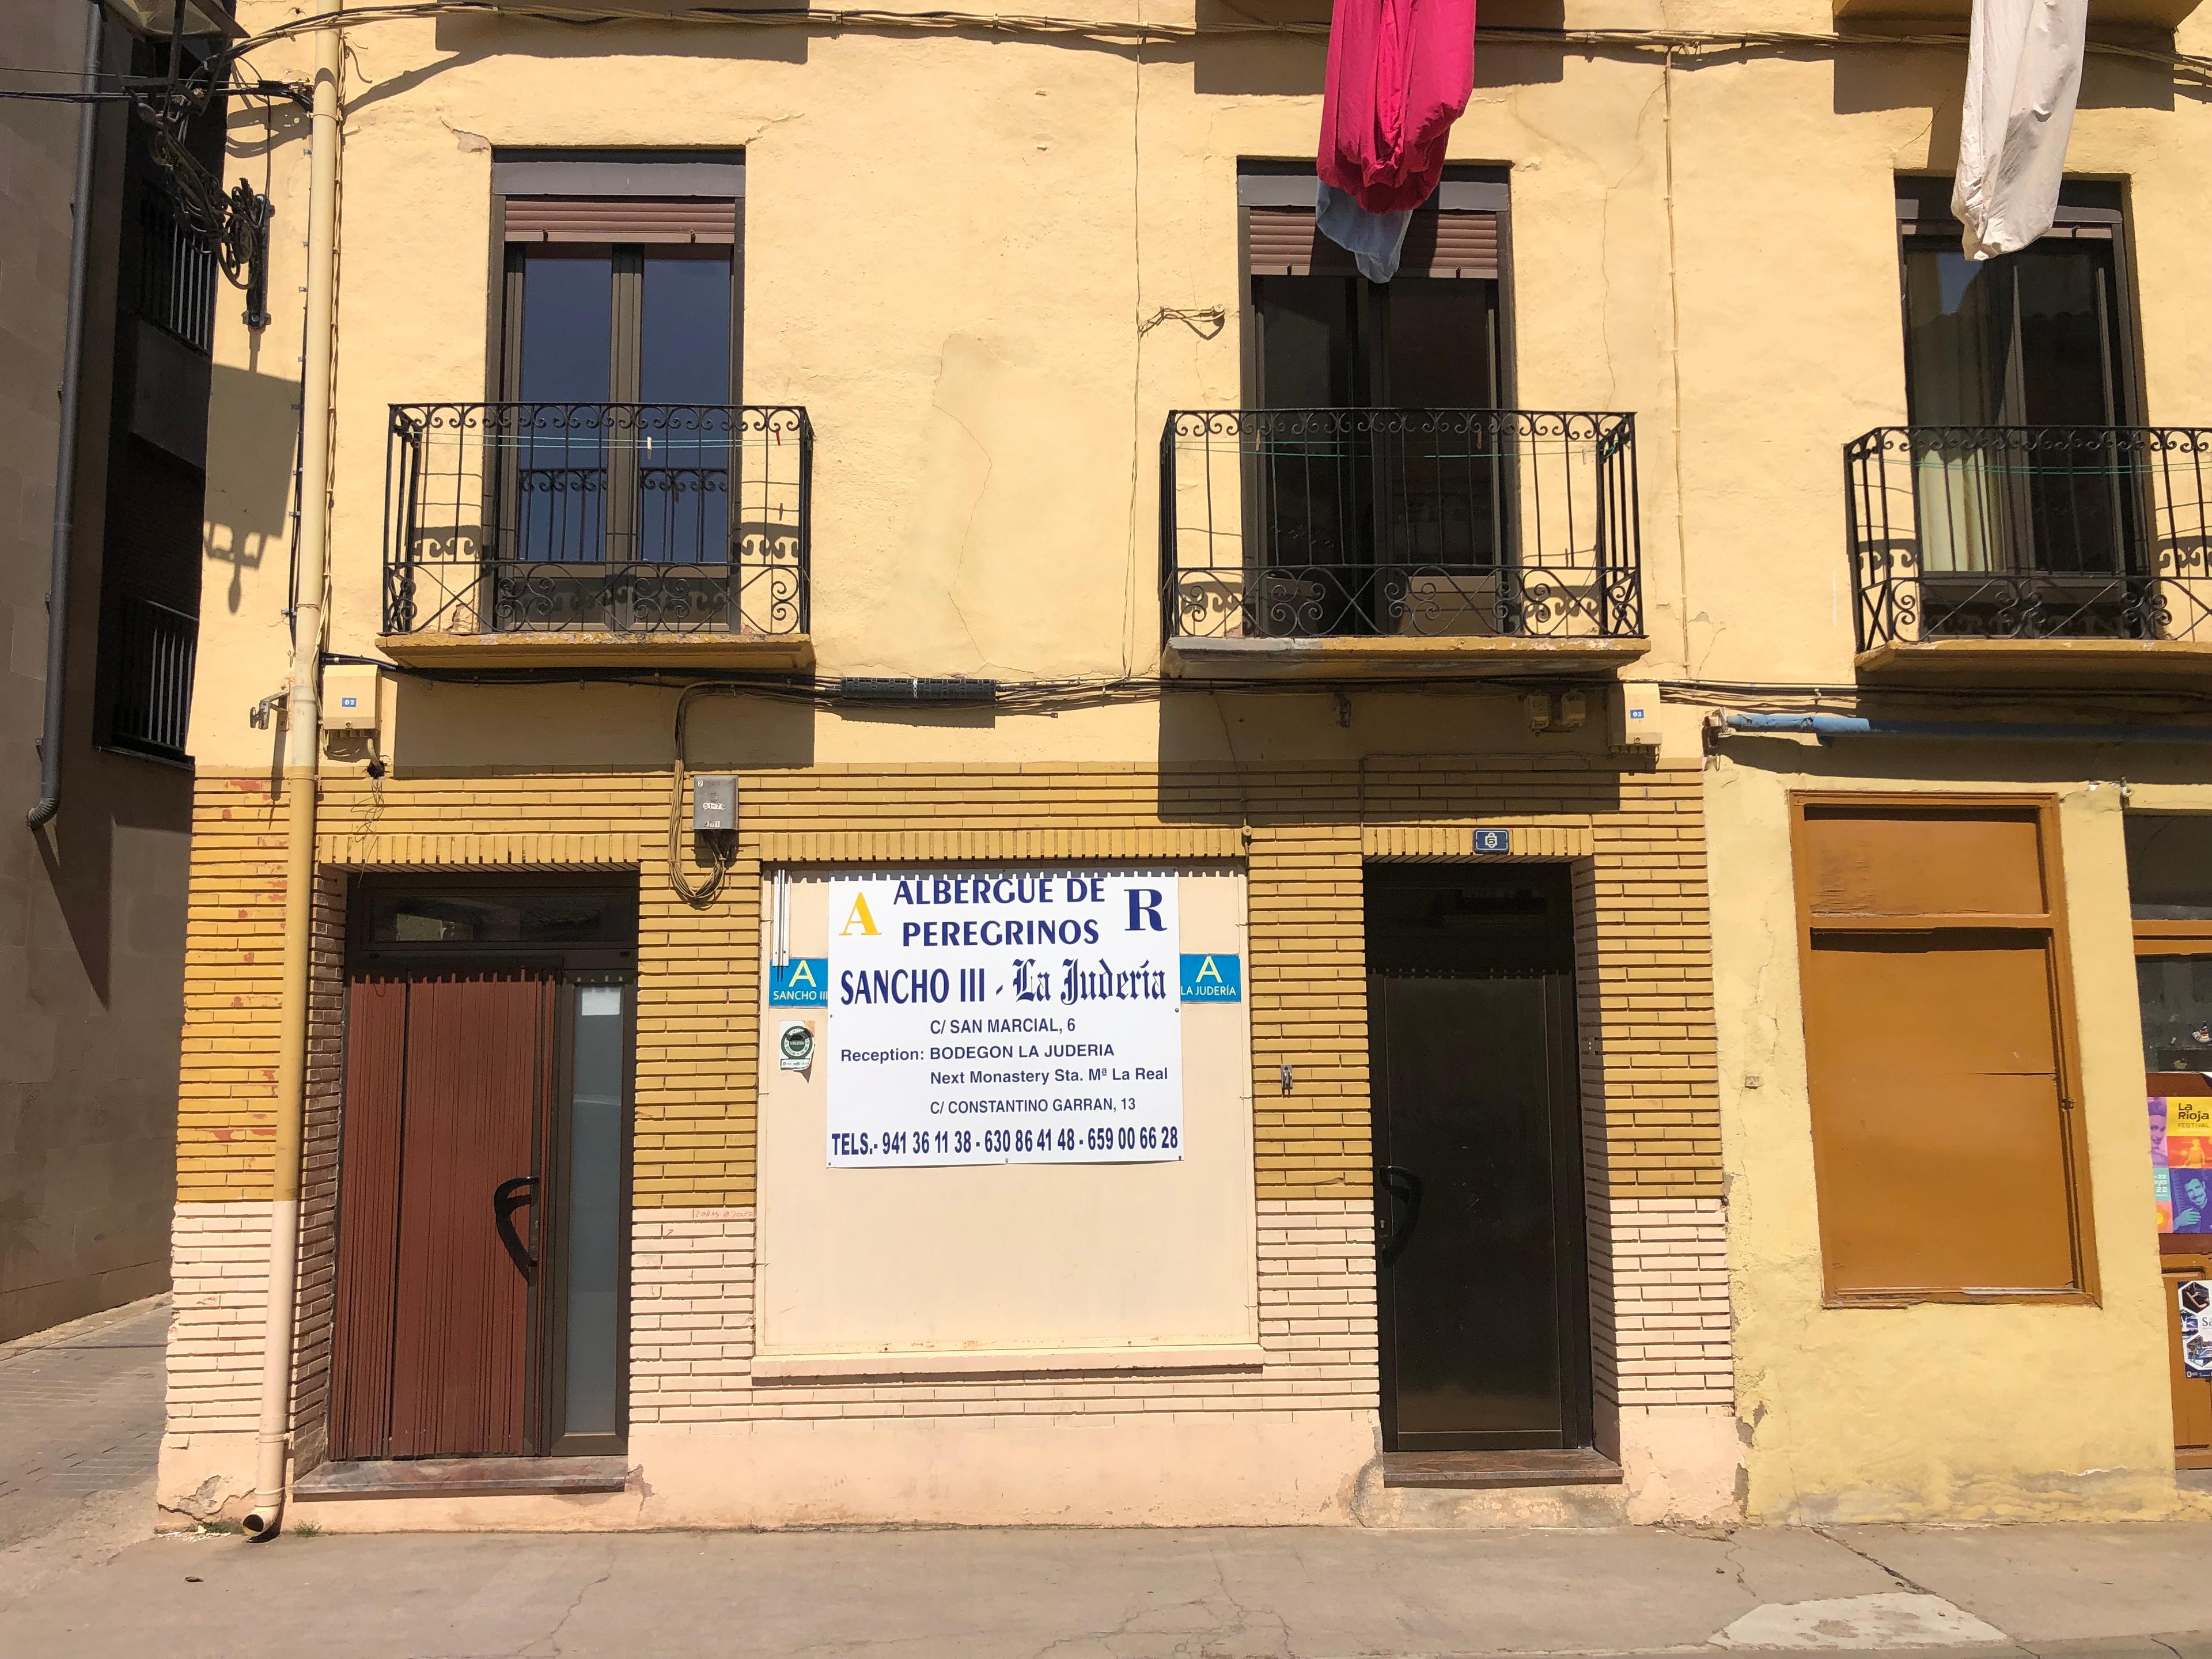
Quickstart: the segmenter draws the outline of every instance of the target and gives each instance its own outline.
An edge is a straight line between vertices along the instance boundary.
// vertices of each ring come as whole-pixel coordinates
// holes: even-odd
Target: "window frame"
[[[1242,157],[1236,167],[1237,319],[1240,368],[1240,408],[1261,409],[1260,320],[1251,273],[1250,211],[1254,207],[1313,207],[1318,191],[1318,176],[1311,161]],[[1487,164],[1448,163],[1430,205],[1448,210],[1491,213],[1497,219],[1498,269],[1492,355],[1498,410],[1517,408],[1513,231],[1510,167]]]
[[[2062,184],[2051,234],[2073,237],[2087,231],[2113,247],[2114,361],[2112,370],[2114,426],[2124,428],[2148,424],[2146,388],[2142,372],[2135,266],[2131,253],[2131,222],[2122,183],[2067,178]],[[1907,425],[1915,424],[1911,369],[1910,307],[1905,258],[1908,240],[1914,235],[1958,234],[1961,230],[1949,207],[1953,175],[1898,174],[1894,179],[1895,246],[1900,356]]]
[[[1814,1158],[1814,1205],[1821,1264],[1823,1307],[1838,1310],[1894,1308],[1932,1304],[1959,1305],[2101,1305],[2088,1142],[2064,882],[2058,800],[2054,795],[2012,793],[1805,790],[1789,794],[1790,856],[1799,966],[1798,1016],[1805,1062],[1808,1150]],[[1817,1153],[1814,1152],[1814,1113],[1810,1016],[1805,989],[1815,933],[1896,937],[1959,931],[2041,935],[2045,938],[2066,1188],[2067,1222],[2075,1283],[2065,1287],[1837,1287],[1820,1209]],[[1901,816],[1968,817],[2008,812],[2034,814],[2045,909],[2035,914],[1816,912],[1812,905],[1809,811],[1828,807],[1895,811]]]
[[[743,406],[746,177],[744,151],[528,150],[495,151],[492,169],[487,270],[487,330],[483,377],[487,403],[514,401],[518,368],[512,349],[520,322],[509,269],[507,206],[508,198],[570,195],[595,198],[696,196],[733,202],[734,221],[731,243],[730,406]],[[621,252],[640,247],[634,243],[574,244],[569,246],[607,246],[621,264]]]

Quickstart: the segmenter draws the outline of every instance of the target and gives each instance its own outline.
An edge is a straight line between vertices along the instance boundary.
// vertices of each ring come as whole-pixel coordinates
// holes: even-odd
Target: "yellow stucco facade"
[[[629,1461],[622,1492],[569,1497],[411,1498],[323,1506],[335,1526],[621,1526],[821,1521],[1300,1521],[1417,1523],[2171,1516],[2193,1499],[2176,1486],[2120,815],[2145,804],[2212,812],[2201,756],[2155,745],[1707,743],[1719,707],[1851,708],[1856,674],[1840,477],[1843,445],[1905,416],[1894,185],[1955,156],[1963,51],[1957,44],[1871,45],[1833,33],[1830,0],[1613,0],[1482,9],[1476,89],[1449,153],[1506,171],[1510,241],[1502,274],[1513,404],[1634,414],[1643,628],[1617,668],[1560,670],[1540,650],[1489,652],[1470,676],[1444,646],[1394,659],[1389,683],[1176,679],[1160,635],[1160,433],[1169,412],[1245,402],[1252,321],[1240,264],[1239,163],[1312,156],[1326,42],[1311,33],[1235,33],[1203,4],[1088,31],[622,21],[586,28],[480,15],[404,16],[347,31],[336,336],[328,652],[377,660],[385,600],[390,406],[494,398],[498,257],[492,167],[514,151],[743,151],[741,389],[745,403],[804,407],[814,432],[808,638],[817,685],[842,677],[967,677],[1066,690],[1057,702],[997,710],[865,710],[831,696],[737,690],[700,700],[681,757],[694,772],[734,773],[740,807],[731,874],[712,902],[687,904],[669,884],[672,740],[678,690],[720,667],[697,639],[386,677],[374,732],[324,743],[294,1474],[321,1462],[342,1112],[345,884],[354,874],[564,870],[635,876],[639,890]],[[1213,1172],[1185,1368],[1003,1358],[981,1377],[779,1376],[758,1348],[755,1229],[769,1225],[760,1118],[763,884],[778,870],[1000,864],[1181,865],[1232,882],[1244,906],[1248,1014],[1227,1066],[1249,1111],[1249,1169]],[[2042,791],[2059,798],[2099,1291],[2069,1306],[1823,1306],[1787,813],[1793,790]],[[1623,1472],[1613,1485],[1409,1490],[1389,1482],[1378,1428],[1364,870],[1382,860],[1469,861],[1477,826],[1510,829],[1513,857],[1571,870],[1596,1446]],[[272,323],[220,313],[192,744],[198,772],[179,1142],[178,1328],[161,1501],[178,1518],[235,1508],[249,1485],[276,1079],[283,817],[274,795],[282,737],[248,714],[284,684],[307,216],[305,118],[282,104],[240,104],[228,168],[275,203]],[[2094,55],[2069,173],[2122,182],[2143,405],[2154,422],[2212,423],[2212,108],[2202,66]],[[1954,695],[1883,706],[1925,718],[2077,713],[2058,664],[2049,685],[1962,709]],[[1649,739],[1612,740],[1621,682],[1649,697]],[[264,77],[304,76],[304,35],[255,46]],[[2156,51],[2212,52],[2212,17],[2190,14]],[[246,0],[248,29],[273,29],[295,9]],[[1929,0],[1937,33],[1963,28],[1964,0]]]

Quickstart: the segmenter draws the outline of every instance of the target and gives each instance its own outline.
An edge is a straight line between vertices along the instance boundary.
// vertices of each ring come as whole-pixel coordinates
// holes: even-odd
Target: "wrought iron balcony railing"
[[[2212,460],[2212,429],[2105,427],[1914,427],[1876,428],[1848,444],[1845,460],[1858,649],[1960,638],[2008,639],[2115,638],[2212,642],[2212,562],[2208,562],[2207,460]]]
[[[1162,435],[1161,533],[1164,625],[1167,638],[1289,638],[1376,635],[1606,640],[1637,637],[1643,629],[1633,416],[1626,414],[1366,408],[1173,412]]]
[[[197,620],[193,616],[144,598],[126,596],[111,602],[108,625],[115,628],[106,740],[113,746],[180,761],[188,759],[187,732],[196,661]]]
[[[517,403],[392,406],[390,418],[383,621],[386,635],[598,632],[793,636],[807,632],[811,429],[805,410],[787,407]]]

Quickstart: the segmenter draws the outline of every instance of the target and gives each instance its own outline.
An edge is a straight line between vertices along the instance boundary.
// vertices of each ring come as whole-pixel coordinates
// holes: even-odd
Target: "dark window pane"
[[[2144,1060],[2146,1071],[2212,1072],[2212,957],[2145,957],[2137,958],[2138,986],[2143,1029]]]
[[[720,563],[727,561],[732,428],[720,408],[731,401],[731,266],[726,252],[703,253],[647,252],[643,262],[640,396],[649,407],[642,412],[639,484],[639,557],[650,562]],[[713,405],[712,412],[665,405]]]
[[[1254,279],[1255,301],[1259,312],[1262,361],[1260,367],[1261,401],[1269,409],[1345,407],[1352,402],[1355,277],[1270,276]]]
[[[1253,451],[1267,522],[1261,540],[1265,562],[1274,567],[1309,567],[1307,573],[1266,578],[1256,595],[1255,632],[1273,634],[1335,631],[1346,599],[1338,581],[1312,574],[1310,568],[1351,562],[1361,555],[1354,539],[1364,492],[1346,422],[1291,420],[1260,424]],[[1353,404],[1356,277],[1271,276],[1254,279],[1255,303],[1259,311],[1261,401],[1263,409],[1342,409]]]
[[[2113,334],[2105,301],[2111,292],[2112,244],[2087,240],[2041,242],[2008,258],[2014,269],[2020,311],[2021,421],[2031,425],[2103,427],[2118,422],[2112,396],[2118,387],[2108,348]],[[2037,534],[2038,568],[2056,572],[2115,572],[2127,568],[2125,525],[2135,485],[2130,458],[2122,450],[2091,442],[2060,453],[2039,456],[2028,484]]]
[[[526,405],[555,405],[523,410],[517,421],[511,480],[515,550],[523,559],[595,562],[605,557],[608,478],[605,422],[599,409],[610,394],[612,331],[612,259],[608,253],[532,248],[523,252],[519,395]]]
[[[1986,425],[2004,423],[2005,357],[2010,324],[2009,270],[2004,261],[1970,262],[1949,239],[1908,237],[1905,247],[1907,374],[1912,424]]]
[[[629,944],[635,937],[635,898],[617,894],[544,891],[498,895],[475,893],[376,893],[370,901],[370,938],[377,943],[406,945],[501,944],[550,945],[595,943]]]
[[[2112,244],[2057,238],[1987,262],[1970,262],[1948,238],[1907,237],[1904,250],[1910,416],[1917,426],[2083,428],[2063,434],[1958,434],[1924,445],[1915,459],[1923,568],[1934,575],[1998,571],[2094,574],[2130,569],[2136,483],[2132,459],[2104,429],[2122,422]],[[2079,609],[2094,632],[2105,587],[2052,585],[2041,595],[2045,606]]]
[[[2112,293],[2112,243],[2090,240],[2039,241],[2002,261],[2013,266],[2020,311],[2022,407],[2020,418],[2026,424],[2100,425],[2119,422],[2107,392],[2117,388],[2107,349],[2112,333],[2103,300]]]
[[[644,258],[641,364],[641,400],[648,404],[728,404],[731,400],[731,266],[726,251],[702,254],[666,252],[648,249]]]
[[[1444,408],[1493,407],[1496,395],[1491,354],[1491,317],[1495,301],[1495,285],[1484,280],[1401,276],[1387,286],[1386,402],[1398,407]]]
[[[1447,418],[1407,422],[1405,429],[1378,435],[1375,454],[1376,487],[1385,510],[1380,523],[1388,541],[1378,562],[1467,567],[1496,562],[1500,453],[1496,433],[1488,422]],[[1388,404],[1401,409],[1488,409],[1497,403],[1491,348],[1495,285],[1486,281],[1401,276],[1378,295],[1384,321],[1382,390]],[[1474,595],[1428,592],[1423,603],[1467,605]]]
[[[2128,876],[2133,916],[2139,920],[2179,920],[2212,919],[2212,814],[2130,814],[2124,819]]]
[[[550,248],[526,250],[523,255],[523,301],[519,393],[523,402],[605,403],[610,397],[612,320],[612,260],[605,252],[580,252]]]

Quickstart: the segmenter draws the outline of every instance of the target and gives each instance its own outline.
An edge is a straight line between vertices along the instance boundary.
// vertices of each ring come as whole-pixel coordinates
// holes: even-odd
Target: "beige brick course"
[[[1372,1409],[1377,1384],[1370,1208],[1365,1200],[1261,1200],[1258,1213],[1258,1295],[1262,1364],[1199,1374],[1188,1371],[892,1377],[791,1382],[752,1378],[755,1219],[750,1207],[640,1211],[633,1231],[630,1376],[632,1424],[711,1425],[768,1419],[1116,1413],[1137,1411]]]

